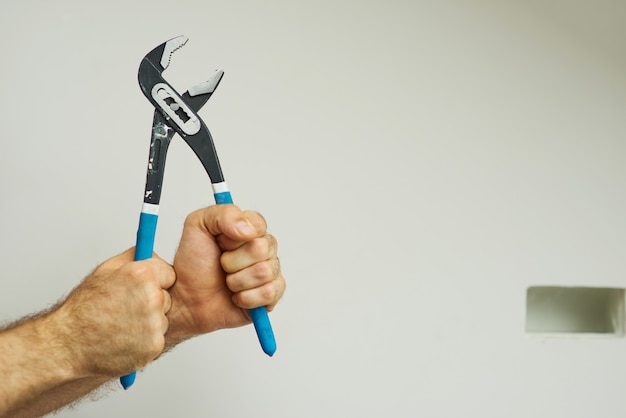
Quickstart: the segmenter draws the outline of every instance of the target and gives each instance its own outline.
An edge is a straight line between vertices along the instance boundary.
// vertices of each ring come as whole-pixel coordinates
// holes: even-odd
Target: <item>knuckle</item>
[[[163,350],[165,346],[165,339],[164,335],[159,333],[155,333],[152,338],[149,350],[151,357],[153,358],[159,355]]]
[[[239,274],[229,274],[226,278],[227,287],[232,291],[235,292],[239,291],[243,289],[243,282]]]
[[[257,260],[264,260],[268,258],[270,254],[270,246],[268,240],[264,239],[256,239],[251,241],[249,250],[252,257]]]
[[[250,294],[249,292],[241,292],[236,294],[236,297],[238,302],[241,307],[249,308],[250,306],[251,299]]]
[[[226,252],[221,255],[220,259],[220,263],[222,267],[226,273],[233,273],[237,271],[237,267],[235,263],[234,257],[230,252]]]
[[[278,241],[275,236],[274,236],[271,234],[267,234],[266,237],[270,244],[270,247],[277,251],[278,248]]]
[[[130,263],[123,267],[125,269],[125,273],[134,281],[142,281],[147,279],[153,276],[152,268],[149,263],[139,262],[133,262],[135,263]]]
[[[255,264],[252,268],[252,275],[257,281],[264,282],[262,283],[272,281],[277,278],[280,273],[280,265],[277,259],[273,257],[273,259],[266,260]]]
[[[264,261],[258,263],[254,265],[253,270],[253,276],[257,279],[264,279],[272,276],[273,274],[273,268],[270,262],[268,261]]]
[[[163,335],[164,321],[167,321],[167,318],[163,315],[157,314],[153,314],[147,324],[148,329],[147,330],[152,337],[157,339]]]
[[[163,291],[159,287],[155,286],[151,286],[147,288],[148,298],[150,308],[155,309],[161,310],[165,302],[165,296]]]
[[[272,277],[275,278],[279,276],[281,271],[281,266],[280,261],[278,257],[274,257],[271,261],[272,271]]]
[[[283,280],[279,280],[275,283],[276,289],[276,293],[273,299],[267,303],[266,307],[267,307],[268,312],[269,312],[273,311],[276,306],[281,298],[282,298],[285,292],[286,288],[286,282]]]
[[[198,218],[202,216],[202,210],[200,209],[201,210],[196,210],[188,214],[185,219],[183,224],[184,228],[188,228],[189,227],[194,226],[197,224]]]
[[[265,301],[272,301],[275,299],[277,292],[275,287],[271,285],[266,285],[259,288],[260,295],[264,302]]]

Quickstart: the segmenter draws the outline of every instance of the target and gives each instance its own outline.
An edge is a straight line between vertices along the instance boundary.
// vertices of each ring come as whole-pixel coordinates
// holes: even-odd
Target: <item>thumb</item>
[[[216,237],[222,235],[231,240],[238,242],[245,242],[264,235],[266,231],[266,225],[265,221],[261,215],[257,213],[249,211],[243,211],[238,207],[231,204],[225,205],[215,205],[202,209],[191,214],[190,217],[197,217],[207,232]]]

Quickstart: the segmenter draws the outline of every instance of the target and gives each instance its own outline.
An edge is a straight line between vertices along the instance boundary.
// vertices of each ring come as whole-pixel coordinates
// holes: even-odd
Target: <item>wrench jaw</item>
[[[198,112],[211,96],[223,78],[224,71],[217,69],[212,77],[207,80],[192,87],[186,92],[182,96],[183,101],[195,112]]]
[[[189,39],[185,36],[181,35],[165,42],[156,47],[143,58],[148,61],[161,73],[167,69],[171,60],[171,55],[186,44]]]
[[[190,88],[188,92],[190,96],[197,96],[207,94],[211,95],[215,90],[219,84],[224,74],[224,70],[219,69],[214,72],[211,78],[204,82],[198,84]]]
[[[169,65],[171,58],[172,54],[184,46],[185,46],[188,41],[188,37],[182,35],[175,38],[170,39],[163,44],[163,52],[161,53],[160,64],[164,71]]]
[[[142,60],[139,67],[138,76],[139,85],[143,93],[156,108],[162,107],[157,102],[153,92],[154,88],[157,84],[164,84],[172,90],[175,90],[163,79],[162,74],[168,67],[173,53],[184,46],[187,42],[188,38],[184,36],[179,36],[161,44],[149,52]]]

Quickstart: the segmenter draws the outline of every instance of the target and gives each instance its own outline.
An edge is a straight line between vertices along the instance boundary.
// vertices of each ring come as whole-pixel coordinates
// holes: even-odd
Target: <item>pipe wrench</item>
[[[192,87],[181,96],[161,75],[168,68],[172,54],[187,43],[188,37],[179,36],[161,44],[148,53],[141,62],[138,73],[138,80],[142,92],[155,108],[153,121],[144,197],[137,235],[135,260],[152,258],[167,150],[172,139],[176,133],[189,145],[204,167],[210,179],[216,204],[229,204],[233,203],[230,191],[224,179],[211,134],[203,121],[197,113],[212,95],[223,77],[223,71],[217,70],[210,79]],[[276,343],[266,307],[262,306],[248,311],[253,323],[263,351],[271,357],[276,350]],[[120,378],[121,385],[126,389],[134,383],[135,372]]]

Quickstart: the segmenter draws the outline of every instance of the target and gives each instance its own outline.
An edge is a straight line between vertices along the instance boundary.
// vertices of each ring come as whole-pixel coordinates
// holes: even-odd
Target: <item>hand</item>
[[[79,376],[101,375],[116,377],[144,367],[162,352],[168,325],[166,314],[171,306],[171,298],[166,290],[172,286],[175,280],[174,270],[171,266],[156,256],[152,259],[133,262],[134,248],[104,262],[73,291],[53,316],[63,328],[67,346],[73,351],[72,356],[79,369]]]
[[[169,314],[170,328],[166,336],[174,344],[192,336],[226,328],[232,328],[251,323],[247,309],[265,305],[271,311],[283,294],[286,286],[277,255],[277,243],[275,238],[267,232],[267,226],[262,216],[254,212],[244,212],[234,205],[216,205],[191,213],[186,219],[180,244],[174,259],[174,267],[177,278],[176,284],[171,288],[172,308]]]

